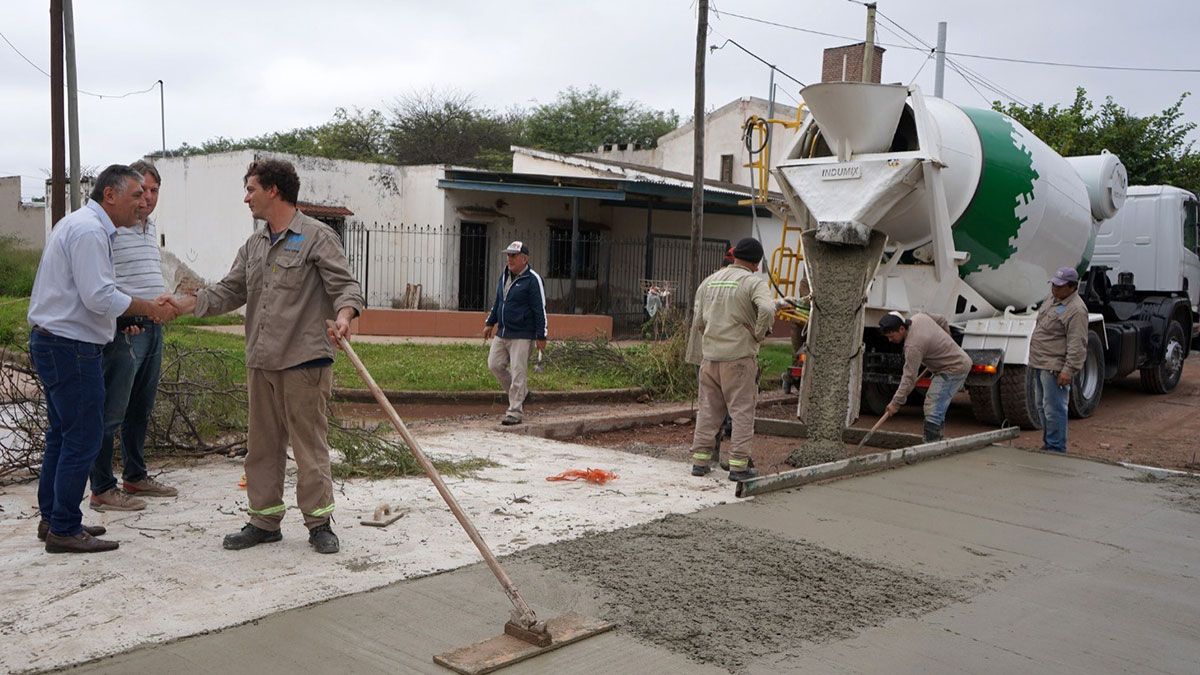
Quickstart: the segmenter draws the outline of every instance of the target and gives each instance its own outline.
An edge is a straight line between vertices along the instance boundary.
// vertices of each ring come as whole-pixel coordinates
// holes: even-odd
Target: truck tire
[[[1165,346],[1163,361],[1156,366],[1140,370],[1142,387],[1149,393],[1156,394],[1165,394],[1173,390],[1178,383],[1181,376],[1186,352],[1185,336],[1181,324],[1177,321],[1172,320],[1168,325],[1165,337]]]
[[[999,426],[1004,421],[1005,416],[1001,400],[999,379],[988,385],[972,386],[967,387],[975,419],[981,423]]]
[[[1096,331],[1089,330],[1084,366],[1073,380],[1068,403],[1068,413],[1071,418],[1085,418],[1091,416],[1100,401],[1104,385],[1104,371],[1105,357],[1102,339]]]
[[[1039,412],[1035,405],[1035,395],[1032,369],[1018,365],[1006,365],[1000,380],[1000,397],[1005,419],[1010,423],[1027,430],[1036,430],[1042,428]]]

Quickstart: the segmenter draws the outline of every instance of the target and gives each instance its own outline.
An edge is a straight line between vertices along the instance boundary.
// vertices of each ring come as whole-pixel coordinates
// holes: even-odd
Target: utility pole
[[[940,98],[944,97],[945,54],[946,49],[947,23],[943,22],[938,22],[935,72],[934,96]]]
[[[165,104],[164,83],[161,78],[157,83],[160,89],[160,122],[162,149],[164,157],[166,152],[165,133]]]
[[[875,39],[876,5],[874,2],[866,4],[867,12],[867,16],[866,37],[865,41],[861,82],[867,83],[872,81]]]
[[[63,9],[62,0],[50,0],[50,26],[51,138],[52,151],[51,174],[51,190],[48,198],[50,202],[52,226],[65,216],[65,168],[64,125],[64,80]]]
[[[63,0],[63,18],[65,45],[67,97],[67,121],[70,170],[70,207],[73,211],[81,207],[80,183],[80,160],[78,114],[78,99],[75,39],[73,24],[73,0]]]
[[[694,306],[694,294],[698,281],[703,225],[704,189],[704,126],[705,122],[704,99],[706,44],[708,29],[708,0],[698,0],[698,20],[696,44],[695,75],[695,95],[693,120],[694,132],[694,158],[691,224],[691,256],[686,275],[686,290],[682,297],[687,298],[686,323],[690,325]]]

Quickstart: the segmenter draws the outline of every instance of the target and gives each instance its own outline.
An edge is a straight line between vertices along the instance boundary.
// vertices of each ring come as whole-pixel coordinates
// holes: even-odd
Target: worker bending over
[[[887,413],[894,416],[915,386],[921,365],[925,365],[932,374],[932,381],[926,393],[924,405],[924,442],[941,440],[946,412],[952,398],[964,385],[972,364],[971,359],[950,335],[949,324],[943,316],[918,312],[908,321],[899,312],[890,312],[879,320],[879,330],[892,344],[904,344],[905,361],[901,382],[892,400],[887,407]]]

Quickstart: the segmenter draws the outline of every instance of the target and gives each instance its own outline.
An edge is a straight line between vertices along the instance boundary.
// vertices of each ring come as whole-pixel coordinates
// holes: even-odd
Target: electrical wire
[[[110,98],[111,99],[119,99],[151,92],[158,85],[157,81],[145,89],[136,91],[131,91],[120,95],[100,94],[77,88],[78,93],[94,97],[100,99]],[[23,54],[3,33],[0,33],[0,38],[22,59],[28,64],[46,77],[51,77],[50,73],[38,65]]]
[[[933,54],[931,52],[926,58],[916,72],[910,79],[908,83],[910,86],[915,82],[917,78],[928,64],[933,58]]]
[[[710,53],[723,49],[727,44],[732,44],[740,49],[747,54],[803,87],[805,83],[799,80],[777,66],[767,61],[755,53],[745,47],[733,39],[726,37],[725,42],[720,45],[713,45],[709,47]],[[714,30],[721,38],[726,36]]]
[[[1123,66],[1100,64],[1089,64],[1005,57],[962,52],[947,52],[945,54],[960,57],[1045,66],[1120,71],[1179,73],[1200,73],[1200,68],[1186,68]],[[846,40],[861,41],[861,38],[820,31],[758,18],[722,10],[721,14],[753,22],[805,33]],[[922,50],[910,45],[881,43],[877,42],[880,46]],[[877,16],[882,14],[876,9]]]

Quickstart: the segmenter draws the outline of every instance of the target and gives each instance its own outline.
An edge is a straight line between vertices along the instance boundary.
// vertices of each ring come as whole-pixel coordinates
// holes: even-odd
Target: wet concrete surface
[[[1193,486],[1137,480],[1127,469],[1068,457],[994,447],[913,466],[769,495],[631,529],[597,547],[575,541],[553,544],[534,558],[510,559],[512,576],[539,613],[549,616],[567,611],[625,619],[619,629],[512,667],[510,673],[816,672],[847,673],[1037,672],[1042,673],[1154,672],[1193,673],[1200,670],[1200,523],[1177,493]],[[254,623],[119,656],[83,667],[84,672],[253,672],[258,675],[329,670],[344,672],[445,672],[432,663],[431,655],[499,633],[509,605],[485,567],[472,566],[268,617]],[[848,609],[835,596],[814,595],[807,629],[788,622],[788,608],[821,561],[842,561],[824,581],[834,587],[844,578],[858,581],[846,589],[858,619],[829,623],[845,629],[822,634],[820,624]],[[941,590],[938,610],[897,597],[895,608],[884,601],[896,578],[916,579]],[[681,601],[728,614],[685,629],[669,623]],[[639,600],[631,595],[644,582],[631,579],[648,565],[658,565],[656,589],[667,598]],[[714,633],[714,644],[697,651],[695,631],[736,626],[741,615],[741,638]],[[739,570],[756,574],[753,603],[731,588]],[[631,589],[616,588],[623,557]],[[761,566],[773,549],[785,563],[781,567]],[[754,550],[745,550],[730,532],[744,531]],[[771,635],[757,622],[764,619],[778,629]],[[714,570],[694,571],[707,560]],[[588,567],[612,570],[594,576]],[[735,573],[722,581],[725,565]],[[639,538],[654,544],[630,546]]]

